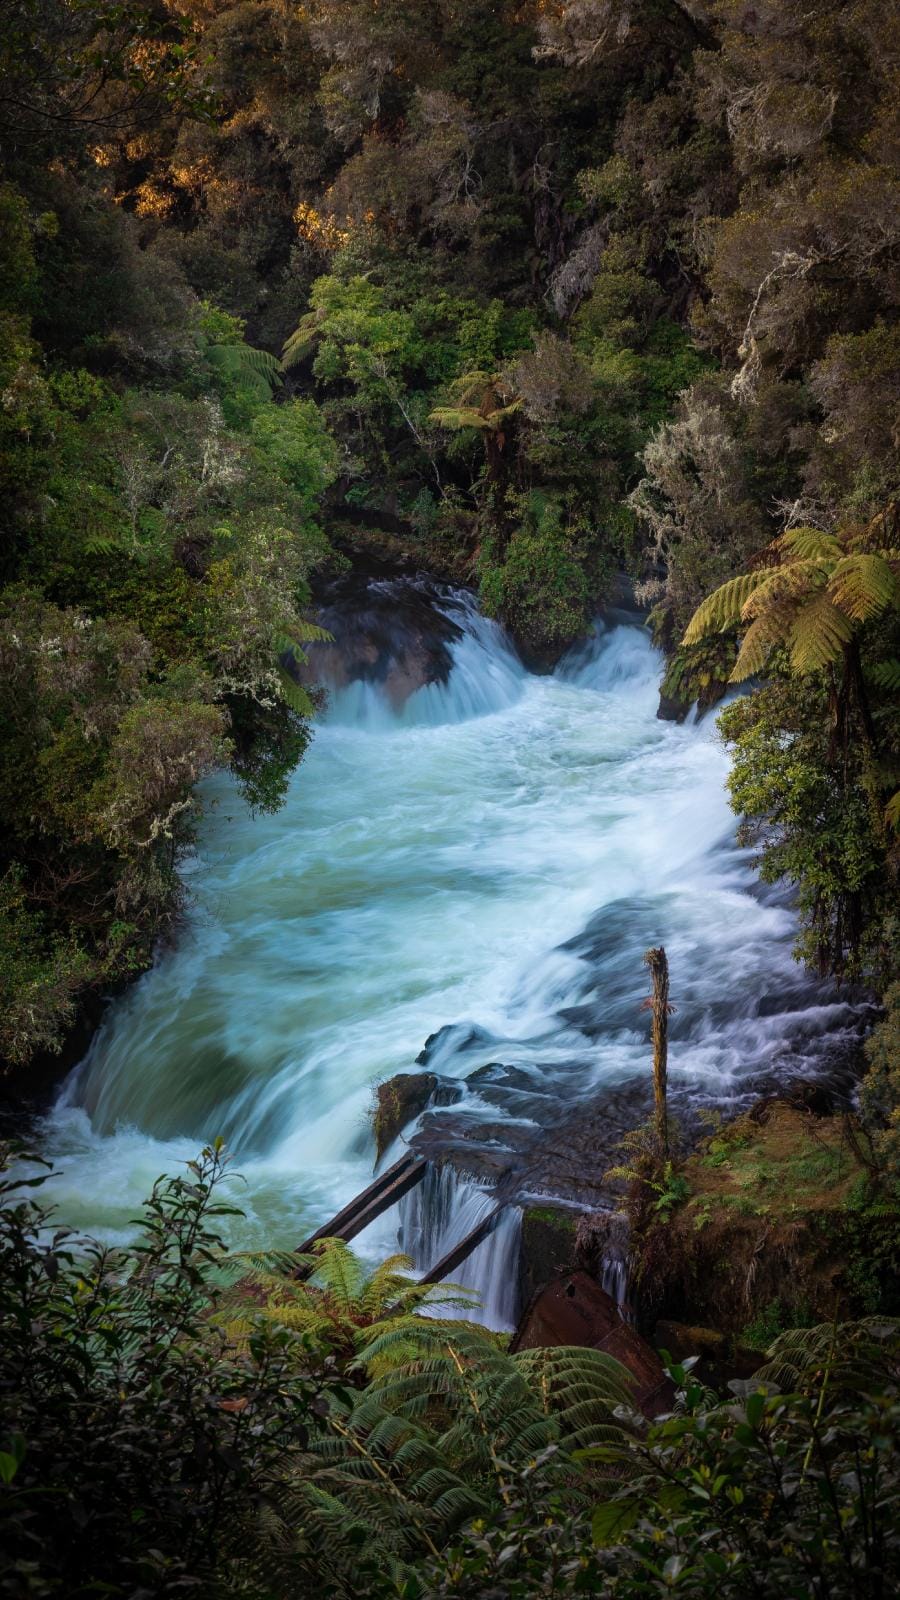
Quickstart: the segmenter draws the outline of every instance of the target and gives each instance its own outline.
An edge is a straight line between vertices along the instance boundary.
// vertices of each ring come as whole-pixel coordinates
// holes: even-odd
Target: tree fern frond
[[[898,790],[887,803],[884,810],[884,819],[887,826],[895,831],[900,831],[900,790]]]
[[[840,558],[843,553],[843,547],[839,538],[835,535],[807,526],[787,530],[775,543],[779,550],[787,553],[795,559],[814,559],[830,563]]]
[[[777,1336],[768,1351],[766,1363],[757,1371],[756,1378],[785,1390],[799,1388],[805,1376],[816,1371],[829,1372],[831,1383],[862,1386],[872,1375],[882,1376],[886,1364],[897,1365],[900,1354],[900,1319],[883,1317],[863,1319],[844,1324],[826,1323],[810,1328],[789,1329]]]
[[[493,391],[498,380],[496,373],[483,369],[472,369],[454,379],[450,386],[451,391],[462,404],[469,405],[477,398]]]
[[[315,707],[308,692],[284,667],[279,664],[277,669],[279,691],[282,698],[296,714],[308,720],[315,715]]]
[[[836,607],[826,591],[814,595],[797,612],[790,630],[790,656],[792,669],[800,675],[819,670],[841,657],[844,647],[853,636],[853,625],[845,613]]]
[[[783,619],[763,614],[753,620],[745,635],[728,680],[732,683],[741,683],[761,672],[765,666],[773,649],[783,638]]]
[[[890,692],[900,692],[900,660],[894,659],[888,659],[876,663],[867,669],[867,675],[877,686]]]
[[[695,644],[710,633],[723,631],[739,623],[746,601],[760,585],[768,580],[771,574],[765,569],[756,569],[729,580],[704,600],[694,613],[681,641],[684,646]]]
[[[295,330],[287,339],[282,350],[282,366],[286,371],[300,364],[311,352],[319,335],[325,314],[322,310],[316,309],[303,317]]]
[[[243,344],[220,344],[208,346],[205,351],[205,357],[208,363],[237,386],[261,400],[269,400],[283,382],[283,364],[269,352]]]
[[[834,603],[856,621],[861,622],[878,615],[898,600],[898,578],[890,563],[879,553],[855,553],[843,557],[833,570],[829,584],[829,593]]]
[[[329,643],[333,642],[334,636],[328,629],[302,617],[297,617],[291,624],[290,633],[283,636],[283,649],[292,645],[298,647],[311,642],[322,642]]]
[[[473,428],[481,430],[490,430],[494,425],[487,416],[471,407],[438,407],[429,412],[429,420],[439,426],[454,430]]]

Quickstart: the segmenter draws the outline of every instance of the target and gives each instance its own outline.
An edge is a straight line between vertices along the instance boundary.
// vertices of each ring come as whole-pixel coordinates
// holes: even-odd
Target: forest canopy
[[[797,883],[806,920],[803,951],[823,969],[885,986],[894,974],[897,794],[897,20],[872,0],[740,4],[737,0],[587,0],[463,7],[453,1],[219,0],[12,0],[0,39],[0,306],[4,789],[0,933],[4,1058],[18,1064],[59,1044],[82,998],[140,968],[177,902],[176,862],[196,818],[195,783],[214,767],[230,763],[252,805],[276,807],[307,742],[313,706],[296,670],[312,628],[310,580],[347,545],[390,536],[423,567],[477,587],[484,608],[509,626],[528,665],[550,666],[628,573],[669,662],[663,693],[674,710],[721,696],[740,646],[769,682],[724,721],[735,750],[733,798],[768,873]],[[752,599],[684,632],[710,591],[776,564],[782,570],[764,614]],[[829,554],[783,558],[804,529],[855,567],[855,591]]]

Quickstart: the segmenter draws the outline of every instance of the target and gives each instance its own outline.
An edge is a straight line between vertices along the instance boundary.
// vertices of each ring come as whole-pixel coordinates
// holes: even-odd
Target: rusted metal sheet
[[[633,1376],[635,1387],[635,1406],[650,1418],[669,1409],[674,1398],[674,1389],[657,1354],[646,1340],[620,1316],[616,1303],[585,1271],[575,1271],[552,1280],[533,1297],[521,1320],[510,1347],[513,1351],[548,1346],[583,1346],[600,1350],[618,1360]]]

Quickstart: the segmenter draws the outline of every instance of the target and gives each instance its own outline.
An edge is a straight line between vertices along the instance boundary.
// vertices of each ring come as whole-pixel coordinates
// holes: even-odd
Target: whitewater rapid
[[[203,787],[204,814],[195,854],[183,866],[190,905],[179,940],[110,1011],[85,1061],[69,1079],[42,1132],[42,1149],[60,1167],[49,1188],[65,1222],[121,1240],[155,1177],[176,1167],[216,1134],[225,1137],[243,1181],[234,1198],[247,1212],[239,1240],[291,1248],[371,1179],[373,1155],[370,1115],[374,1083],[412,1068],[427,1038],[444,1028],[428,1066],[459,1079],[498,1059],[550,1084],[564,1097],[648,1072],[643,949],[665,942],[677,1006],[670,1057],[671,1078],[726,1102],[754,1075],[807,1048],[803,1041],[841,1025],[841,1005],[809,995],[790,957],[795,922],[789,908],[760,893],[747,857],[737,850],[726,793],[727,759],[711,718],[681,726],[656,720],[660,660],[639,626],[602,627],[549,678],[527,674],[501,631],[457,595],[447,601],[461,627],[449,682],[418,690],[398,715],[371,684],[353,684],[336,696],[277,816],[251,816],[224,774]],[[373,1254],[397,1245],[397,1217],[388,1213],[361,1242]]]

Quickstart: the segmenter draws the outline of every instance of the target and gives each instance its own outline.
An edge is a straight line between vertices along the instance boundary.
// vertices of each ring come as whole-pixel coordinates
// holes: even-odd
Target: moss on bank
[[[766,1110],[760,1120],[745,1115],[710,1136],[683,1166],[687,1193],[667,1222],[654,1221],[637,1243],[636,1271],[645,1314],[705,1324],[747,1344],[768,1343],[765,1330],[854,1315],[895,1312],[900,1306],[900,1200],[873,1180],[865,1139],[851,1117],[820,1118],[780,1103]]]

